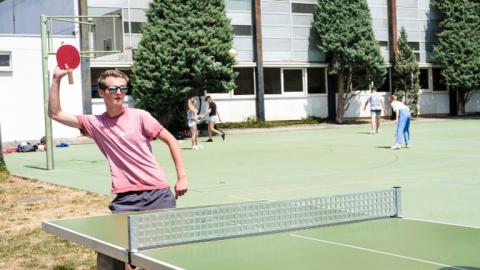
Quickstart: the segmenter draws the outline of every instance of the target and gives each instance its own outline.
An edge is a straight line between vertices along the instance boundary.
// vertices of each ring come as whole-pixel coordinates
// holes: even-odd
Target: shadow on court
[[[443,267],[438,270],[450,270],[455,269],[459,270],[457,269],[468,270],[480,270],[480,268],[476,267],[460,266],[454,266],[450,267]]]
[[[376,148],[383,149],[389,149],[392,147],[390,146],[376,146]]]
[[[46,171],[48,171],[48,170],[46,167],[42,167],[30,165],[26,165],[23,167],[34,169]]]

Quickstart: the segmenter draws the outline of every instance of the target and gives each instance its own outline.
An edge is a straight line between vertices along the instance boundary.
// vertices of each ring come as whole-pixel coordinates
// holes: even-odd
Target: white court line
[[[429,223],[440,224],[453,226],[460,227],[476,229],[480,229],[480,227],[465,225],[453,223],[442,222],[430,220],[420,219],[415,218],[411,218],[403,217],[403,219],[415,221],[427,222]]]
[[[290,236],[307,240],[325,243],[340,246],[356,249],[379,254],[391,256],[404,259],[421,262],[439,266],[444,267],[460,270],[468,270],[466,269],[457,267],[440,263],[435,262],[416,258],[405,256],[395,254],[376,250],[365,248],[360,247],[346,244],[335,242],[320,239],[294,234],[290,234]]]

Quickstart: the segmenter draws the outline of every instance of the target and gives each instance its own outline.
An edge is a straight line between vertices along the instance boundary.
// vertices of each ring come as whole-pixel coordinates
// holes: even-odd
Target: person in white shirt
[[[397,128],[396,137],[396,144],[391,147],[391,149],[401,149],[402,137],[405,141],[405,147],[408,148],[410,147],[410,137],[409,130],[411,117],[410,110],[405,104],[397,100],[397,96],[393,95],[389,98],[391,105],[392,109],[395,111],[396,115]]]
[[[192,97],[187,100],[187,124],[189,127],[191,132],[192,148],[192,149],[197,150],[203,148],[203,146],[199,145],[198,142],[198,134],[197,123],[199,122],[198,115],[197,116],[198,111],[196,107],[197,103],[196,99]]]
[[[377,90],[375,86],[374,85],[371,89],[371,93],[366,102],[363,109],[365,110],[368,104],[370,104],[371,118],[371,134],[374,134],[379,133],[380,121],[381,114],[383,109],[384,113],[386,111],[384,105],[383,101],[383,97],[377,95]]]

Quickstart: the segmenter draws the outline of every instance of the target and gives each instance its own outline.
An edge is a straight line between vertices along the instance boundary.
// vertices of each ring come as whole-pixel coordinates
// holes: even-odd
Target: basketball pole
[[[46,154],[47,170],[54,170],[55,166],[54,165],[53,153],[52,121],[50,117],[48,117],[48,110],[49,88],[50,83],[49,80],[48,59],[49,57],[47,39],[48,32],[47,29],[48,17],[42,14],[41,19],[41,44],[42,58],[43,96],[44,116],[45,133],[47,150],[46,148]]]

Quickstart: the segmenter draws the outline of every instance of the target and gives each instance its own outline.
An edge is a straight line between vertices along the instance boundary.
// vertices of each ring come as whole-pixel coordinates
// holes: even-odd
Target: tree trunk
[[[465,102],[466,104],[465,95],[465,90],[463,89],[459,89],[456,91],[457,95],[457,114],[458,116],[462,116],[465,115]]]
[[[339,73],[337,79],[337,91],[336,118],[336,122],[340,124],[342,124],[344,119],[344,115],[345,95],[344,96],[345,90],[345,76],[343,68]]]

